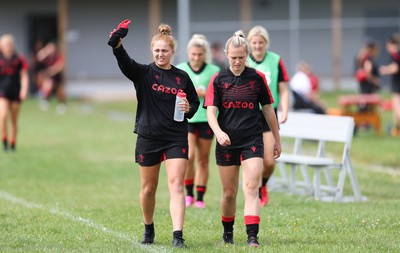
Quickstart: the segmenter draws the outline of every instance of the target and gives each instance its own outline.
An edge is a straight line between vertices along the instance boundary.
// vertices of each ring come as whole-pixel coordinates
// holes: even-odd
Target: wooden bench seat
[[[382,131],[381,126],[381,119],[379,109],[382,101],[381,97],[377,94],[359,94],[355,95],[343,95],[338,97],[338,103],[341,108],[341,115],[346,116],[350,116],[354,118],[355,123],[356,127],[361,127],[365,125],[368,125],[373,127],[377,135],[381,135]]]

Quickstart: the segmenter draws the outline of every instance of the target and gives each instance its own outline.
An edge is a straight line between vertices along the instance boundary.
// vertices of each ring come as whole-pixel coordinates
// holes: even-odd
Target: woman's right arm
[[[121,42],[122,41],[120,41],[117,47],[113,49],[113,53],[117,59],[118,65],[123,74],[129,79],[133,81],[134,81],[135,77],[135,74],[138,73],[139,69],[139,65],[130,57],[124,48]]]
[[[399,70],[399,65],[394,62],[391,63],[387,65],[381,66],[379,69],[381,75],[389,75],[397,73]]]
[[[134,81],[134,78],[138,72],[139,66],[127,53],[125,49],[123,48],[122,43],[122,39],[128,34],[129,28],[129,24],[132,22],[128,19],[126,19],[120,23],[117,28],[111,31],[110,34],[108,44],[110,46],[113,48],[113,53],[118,61],[118,65],[125,76],[132,81]]]
[[[208,123],[210,127],[213,131],[219,144],[222,146],[227,146],[231,144],[230,138],[229,137],[220,127],[216,116],[217,112],[217,107],[215,106],[207,106],[207,117]]]

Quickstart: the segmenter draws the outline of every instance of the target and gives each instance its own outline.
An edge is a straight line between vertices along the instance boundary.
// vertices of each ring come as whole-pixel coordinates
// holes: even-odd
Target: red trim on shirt
[[[266,87],[267,88],[270,99],[270,103],[273,104],[274,102],[273,96],[272,96],[269,88],[268,83],[264,74],[260,71],[256,70],[257,74],[259,74],[262,78]]]
[[[289,76],[287,72],[286,68],[282,59],[280,59],[279,64],[281,70],[283,75],[284,82],[288,82],[289,80]]]
[[[215,105],[214,104],[214,81],[217,76],[218,76],[219,72],[218,72],[212,76],[209,83],[206,93],[206,95],[204,101],[204,107],[211,106]]]

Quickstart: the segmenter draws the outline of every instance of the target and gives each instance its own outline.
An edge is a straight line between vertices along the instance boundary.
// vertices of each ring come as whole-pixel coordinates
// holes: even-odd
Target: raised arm
[[[118,61],[118,65],[124,75],[130,80],[134,81],[135,73],[137,71],[138,65],[127,53],[122,44],[122,40],[127,34],[129,30],[129,25],[131,21],[127,19],[120,23],[117,27],[111,31],[109,36],[108,45],[113,48],[113,53]]]

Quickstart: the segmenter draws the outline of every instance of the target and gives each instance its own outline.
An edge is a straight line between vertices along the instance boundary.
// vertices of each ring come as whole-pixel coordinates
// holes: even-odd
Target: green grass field
[[[167,185],[164,170],[160,176],[155,217],[156,236],[155,245],[144,247],[140,245],[143,227],[138,199],[140,186],[139,172],[133,160],[136,135],[132,134],[135,106],[134,102],[94,103],[78,101],[70,101],[67,114],[59,116],[54,109],[46,113],[39,111],[37,100],[29,99],[23,106],[20,119],[20,132],[16,153],[0,153],[0,252],[173,252],[171,245],[172,236]],[[362,193],[369,201],[354,203],[329,203],[312,200],[306,197],[275,192],[270,193],[270,204],[262,210],[260,237],[261,248],[255,249],[247,248],[243,212],[243,193],[239,193],[234,246],[224,246],[221,241],[222,230],[219,207],[221,188],[213,154],[211,158],[211,175],[205,200],[207,205],[206,209],[187,208],[184,235],[188,248],[178,252],[400,252],[400,172],[399,139],[393,139],[385,135],[379,138],[371,131],[361,131],[354,137],[351,155]],[[334,106],[336,94],[326,94],[325,99],[327,103]],[[383,117],[385,126],[390,120],[390,113],[384,112]]]

